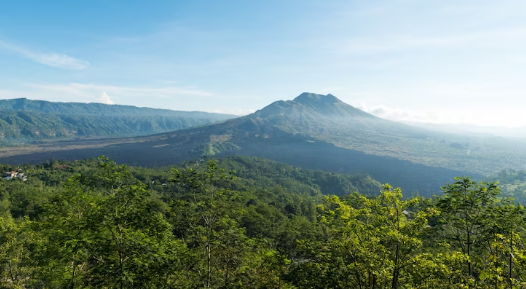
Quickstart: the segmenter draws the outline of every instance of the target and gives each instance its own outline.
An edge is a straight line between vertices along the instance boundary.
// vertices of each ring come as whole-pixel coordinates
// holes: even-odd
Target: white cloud
[[[441,113],[437,111],[430,110],[424,111],[413,111],[401,109],[385,106],[368,106],[362,103],[356,106],[356,107],[362,110],[379,117],[386,119],[403,122],[412,122],[435,123],[454,123],[461,122],[465,121],[463,117],[459,116],[452,118]]]
[[[32,60],[45,65],[66,69],[79,70],[87,68],[91,64],[87,61],[83,60],[72,57],[65,54],[49,53],[42,53],[28,50],[24,48],[0,41],[0,48],[4,48],[4,49],[15,53]]]
[[[89,84],[72,83],[68,84],[58,84],[54,85],[30,84],[29,86],[40,90],[51,91],[73,94],[80,96],[99,94],[103,92],[113,94],[111,95],[122,97],[150,97],[167,98],[177,96],[212,96],[212,94],[208,92],[190,88],[170,87],[153,88],[151,87],[137,87],[119,86],[105,85]]]
[[[71,57],[67,55],[63,54],[32,54],[28,57],[38,62],[49,66],[62,68],[66,69],[79,70],[87,68],[90,64],[89,62]]]
[[[106,104],[114,104],[114,102],[110,99],[109,95],[105,92],[102,92],[102,94],[100,98],[98,98],[98,102]]]
[[[210,112],[216,113],[227,114],[242,116],[250,114],[255,112],[257,110],[253,109],[214,109],[214,110]]]

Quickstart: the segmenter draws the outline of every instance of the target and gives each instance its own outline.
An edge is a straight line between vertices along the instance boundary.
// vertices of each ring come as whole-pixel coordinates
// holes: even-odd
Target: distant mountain
[[[171,165],[182,161],[210,156],[219,157],[234,155],[245,155],[261,157],[290,164],[295,166],[341,173],[367,173],[380,182],[400,186],[407,191],[430,195],[447,182],[451,182],[455,176],[468,175],[476,177],[509,168],[520,169],[526,166],[526,143],[492,138],[474,137],[436,132],[378,118],[343,102],[334,96],[309,93],[304,93],[290,101],[278,101],[250,115],[211,125],[144,137],[74,142],[64,142],[40,146],[0,151],[0,161],[9,163],[38,162],[53,157],[57,158],[78,159],[101,155],[106,155],[122,163],[151,166]]]
[[[201,125],[205,125],[233,118],[236,116],[201,112],[193,112],[175,111],[163,109],[142,108],[131,106],[98,104],[100,103],[61,103],[26,99],[0,100],[0,141],[5,144],[50,139],[62,139],[82,137],[134,136],[158,133],[177,130]]]

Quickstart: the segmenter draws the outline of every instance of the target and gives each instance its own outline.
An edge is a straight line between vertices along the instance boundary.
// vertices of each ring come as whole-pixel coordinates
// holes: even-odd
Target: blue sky
[[[242,1],[176,1],[92,0],[88,1],[18,0],[0,4],[0,98],[17,98],[22,97],[55,101],[100,102],[174,109],[246,114],[277,100],[293,98],[303,92],[331,93],[348,103],[383,117],[396,120],[447,123],[467,123],[496,126],[526,126],[526,32],[526,1],[450,0],[331,1],[290,0]]]

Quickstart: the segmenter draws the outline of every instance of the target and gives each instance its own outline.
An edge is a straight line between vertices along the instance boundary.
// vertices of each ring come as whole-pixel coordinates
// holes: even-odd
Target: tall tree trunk
[[[211,242],[210,242],[212,235],[211,219],[206,217],[205,218],[205,223],[207,224],[208,228],[208,233],[206,245],[206,249],[207,267],[207,274],[206,287],[204,288],[211,288]]]
[[[398,287],[399,270],[400,270],[398,266],[399,254],[400,245],[398,243],[396,246],[395,265],[393,273],[392,284],[392,289],[397,289]]]
[[[11,278],[11,280],[13,284],[13,286],[16,280],[14,276],[12,266],[11,261],[9,261],[9,270]]]
[[[392,283],[392,289],[397,289],[398,287],[399,267],[399,261],[400,247],[400,243],[401,242],[397,241],[396,246],[395,259],[393,276]],[[396,216],[396,228],[398,233],[400,233],[400,211],[398,205],[395,200]]]
[[[467,235],[467,251],[468,259],[467,263],[468,267],[468,273],[469,277],[472,277],[472,272],[470,256],[470,241],[471,243],[470,235],[470,231],[468,228]]]
[[[74,260],[72,263],[72,267],[73,267],[72,273],[71,288],[74,289],[75,287],[75,270],[76,268]]]
[[[509,265],[509,279],[510,289],[514,288],[513,287],[512,278],[512,267],[513,249],[513,231],[512,229],[510,236],[510,248]]]

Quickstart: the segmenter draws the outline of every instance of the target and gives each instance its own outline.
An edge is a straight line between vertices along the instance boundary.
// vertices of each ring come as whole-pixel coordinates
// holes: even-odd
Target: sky
[[[58,1],[18,0],[0,3],[0,99],[21,98],[66,102],[98,102],[180,110],[217,112],[244,115],[259,109],[277,100],[289,100],[304,92],[331,93],[347,103],[384,118],[400,121],[473,124],[487,126],[526,126],[526,16],[526,0],[398,0],[380,1],[328,0],[202,1],[163,0],[149,1],[122,0]]]

